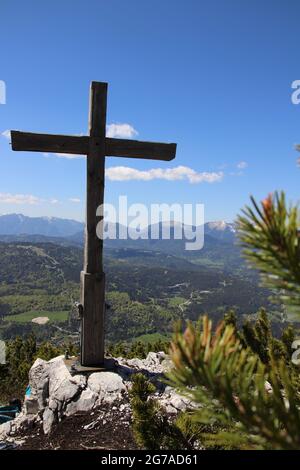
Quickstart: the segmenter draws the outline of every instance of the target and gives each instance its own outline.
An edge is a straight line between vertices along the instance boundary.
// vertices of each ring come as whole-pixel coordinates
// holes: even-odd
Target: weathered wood
[[[91,82],[90,98],[89,136],[74,136],[39,134],[15,131],[11,131],[12,150],[37,151],[67,154],[78,154],[87,155],[87,190],[85,244],[84,255],[84,266],[81,275],[81,309],[82,315],[81,338],[81,365],[86,366],[101,366],[104,361],[104,325],[105,303],[105,276],[103,272],[103,241],[97,237],[96,228],[100,220],[97,216],[97,208],[104,203],[104,189],[105,155],[114,156],[152,159],[169,161],[175,157],[176,149],[176,144],[164,144],[160,143],[108,138],[105,137],[106,125],[107,83]]]
[[[56,153],[88,155],[89,151],[89,144],[90,138],[87,136],[74,136],[43,134],[16,131],[12,130],[11,133],[12,150],[17,151],[45,152]],[[111,156],[126,157],[169,161],[175,158],[176,150],[176,144],[171,143],[169,144],[132,140],[109,138],[105,138],[105,156]]]
[[[72,154],[76,154],[87,155],[89,148],[89,136],[74,136],[56,135],[32,133],[16,131],[12,130],[11,133],[12,150],[19,151],[44,152],[50,152]]]
[[[99,366],[103,364],[104,360],[104,332],[105,294],[105,275],[93,274],[81,272],[81,297],[84,304],[84,311],[81,326],[81,364],[84,366]]]
[[[102,251],[103,241],[98,238],[96,232],[96,227],[98,220],[96,213],[98,206],[102,205],[104,201],[104,182],[105,160],[105,140],[106,118],[107,94],[107,83],[102,83],[92,82],[90,94],[90,113],[89,122],[90,142],[87,163],[87,195],[86,218],[86,235],[85,258],[85,263],[84,270],[90,273],[98,273],[103,271]]]
[[[104,362],[104,325],[105,303],[105,277],[103,271],[103,240],[98,237],[96,231],[98,220],[97,209],[104,201],[105,144],[107,93],[107,84],[92,82],[90,93],[90,106],[89,129],[90,133],[89,148],[87,159],[87,184],[86,217],[85,247],[84,258],[84,271],[81,275],[82,282],[81,299],[83,306],[83,318],[81,334],[81,363],[85,366],[99,365]]]
[[[106,149],[105,154],[108,156],[113,156],[126,157],[148,159],[169,161],[175,158],[176,152],[176,144],[172,143],[169,144],[152,142],[146,142],[134,140],[130,140],[110,138],[106,138]]]

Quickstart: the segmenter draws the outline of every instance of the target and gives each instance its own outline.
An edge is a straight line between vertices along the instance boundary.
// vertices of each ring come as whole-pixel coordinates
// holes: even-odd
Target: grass
[[[193,260],[193,263],[200,266],[211,268],[224,268],[224,262],[216,260],[212,260],[208,258],[202,258],[202,257]]]
[[[55,323],[65,322],[68,318],[69,311],[45,311],[41,310],[43,311],[31,311],[20,314],[14,315],[10,315],[5,317],[5,321],[8,322],[26,323],[31,322],[32,319],[38,317],[47,317],[49,318],[49,322],[52,323],[57,322]]]
[[[148,343],[153,344],[159,341],[164,341],[162,342],[169,341],[170,341],[171,337],[171,334],[170,336],[159,334],[161,333],[154,333],[152,334],[147,334],[136,337],[133,340],[133,342],[135,342],[139,341],[143,343],[148,344]]]
[[[177,296],[173,296],[175,297],[171,297],[168,302],[168,306],[172,308],[173,307],[177,307],[181,304],[182,304],[187,301],[187,299],[183,297]]]

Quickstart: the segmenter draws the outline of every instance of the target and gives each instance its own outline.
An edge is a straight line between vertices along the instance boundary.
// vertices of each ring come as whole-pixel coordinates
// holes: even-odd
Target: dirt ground
[[[120,411],[121,402],[114,406],[108,405],[103,405],[92,412],[78,413],[72,416],[64,418],[60,423],[53,427],[52,431],[48,436],[44,435],[42,428],[38,425],[30,431],[18,436],[18,438],[24,437],[26,439],[24,444],[17,449],[22,450],[89,450],[93,449],[106,450],[133,450],[138,449],[131,428],[131,416],[129,408]]]

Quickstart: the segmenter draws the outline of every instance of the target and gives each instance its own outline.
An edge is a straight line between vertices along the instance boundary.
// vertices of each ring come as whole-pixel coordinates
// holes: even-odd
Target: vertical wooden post
[[[90,108],[89,125],[90,137],[89,152],[87,156],[87,194],[84,266],[81,276],[81,303],[83,307],[83,315],[81,329],[81,365],[86,366],[97,366],[103,364],[104,360],[104,324],[105,302],[105,276],[103,272],[103,240],[98,238],[96,232],[97,220],[96,213],[98,206],[103,204],[104,200],[105,143],[107,96],[107,83],[92,82],[90,92]]]

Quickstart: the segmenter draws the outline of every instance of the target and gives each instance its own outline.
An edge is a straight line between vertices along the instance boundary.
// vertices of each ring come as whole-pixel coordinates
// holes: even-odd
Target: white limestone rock
[[[172,362],[169,357],[165,352],[161,351],[162,352],[153,353],[155,352],[149,352],[145,360],[143,361],[146,368],[151,371],[155,373],[163,373],[169,370],[170,370],[171,366],[172,366]]]
[[[129,375],[137,371],[144,372],[151,374],[162,374],[170,369],[171,365],[171,362],[167,355],[163,352],[159,352],[155,353],[150,351],[145,359],[140,359],[136,358],[130,359],[118,358],[119,365],[128,368],[127,375]],[[132,369],[130,372],[130,368]]]
[[[38,398],[35,396],[25,396],[24,405],[24,410],[25,414],[30,415],[35,415],[39,412],[40,406]]]
[[[72,377],[63,360],[63,356],[60,356],[53,359],[48,362],[49,366],[49,395],[52,399],[61,387],[63,385],[67,382],[71,382]],[[72,385],[77,386],[73,382]]]
[[[70,381],[71,380],[65,379],[67,380],[64,380],[51,396],[51,399],[62,403],[66,402],[66,403],[71,401],[77,394],[79,390],[79,386],[75,384]]]
[[[123,364],[132,368],[136,370],[141,370],[145,368],[144,362],[140,359],[136,358],[130,359],[124,359],[120,358],[119,360],[121,364]]]
[[[48,369],[49,367],[47,362],[41,359],[37,359],[34,363],[29,372],[29,383],[31,390],[31,400],[36,399],[37,401],[39,410],[42,410],[46,406],[46,402],[49,394],[49,382]]]
[[[55,399],[54,398],[50,398],[49,400],[48,407],[50,409],[54,412],[58,412],[61,408],[61,404]]]
[[[12,426],[12,421],[11,421],[4,423],[0,425],[0,441],[5,441],[10,434]]]
[[[195,408],[196,405],[189,399],[178,394],[175,390],[168,386],[165,389],[164,393],[158,399],[161,405],[165,407],[167,412],[171,414],[176,414],[179,412],[181,412]]]
[[[88,386],[92,391],[98,395],[97,403],[99,404],[102,402],[111,403],[117,400],[122,398],[122,394],[126,392],[126,388],[121,376],[113,372],[97,372],[90,375],[88,382]]]
[[[84,389],[85,388],[87,383],[87,379],[86,376],[82,375],[74,375],[76,376],[72,376],[71,381],[72,383],[77,384],[80,388]]]
[[[43,414],[43,430],[45,434],[49,434],[51,431],[53,424],[57,421],[55,413],[50,409],[48,408],[46,408]]]
[[[48,367],[49,381],[49,397],[59,402],[68,402],[72,400],[79,391],[80,385],[74,380],[65,364],[64,360],[64,356],[60,356],[53,359],[48,362],[49,368]]]
[[[79,412],[89,412],[92,416],[94,408],[104,403],[111,404],[112,411],[116,401],[122,400],[120,407],[120,419],[125,415],[131,412],[127,394],[132,382],[132,376],[138,372],[145,373],[150,380],[158,387],[155,397],[166,409],[171,415],[194,407],[193,403],[186,398],[181,397],[174,389],[165,386],[162,380],[163,375],[171,366],[170,360],[164,352],[154,353],[150,352],[145,360],[118,358],[114,371],[105,371],[92,373],[88,378],[79,374],[72,377],[65,364],[63,355],[48,361],[37,359],[30,370],[29,377],[29,382],[31,389],[31,395],[25,397],[23,410],[15,420],[0,426],[0,439],[11,438],[21,429],[30,428],[35,422],[42,422],[44,433],[49,434],[54,424],[62,420],[65,416],[69,416]]]
[[[65,413],[68,417],[69,416],[78,412],[87,412],[93,409],[94,406],[98,398],[98,395],[88,388],[82,392],[78,400],[74,401],[72,401],[67,405]]]

